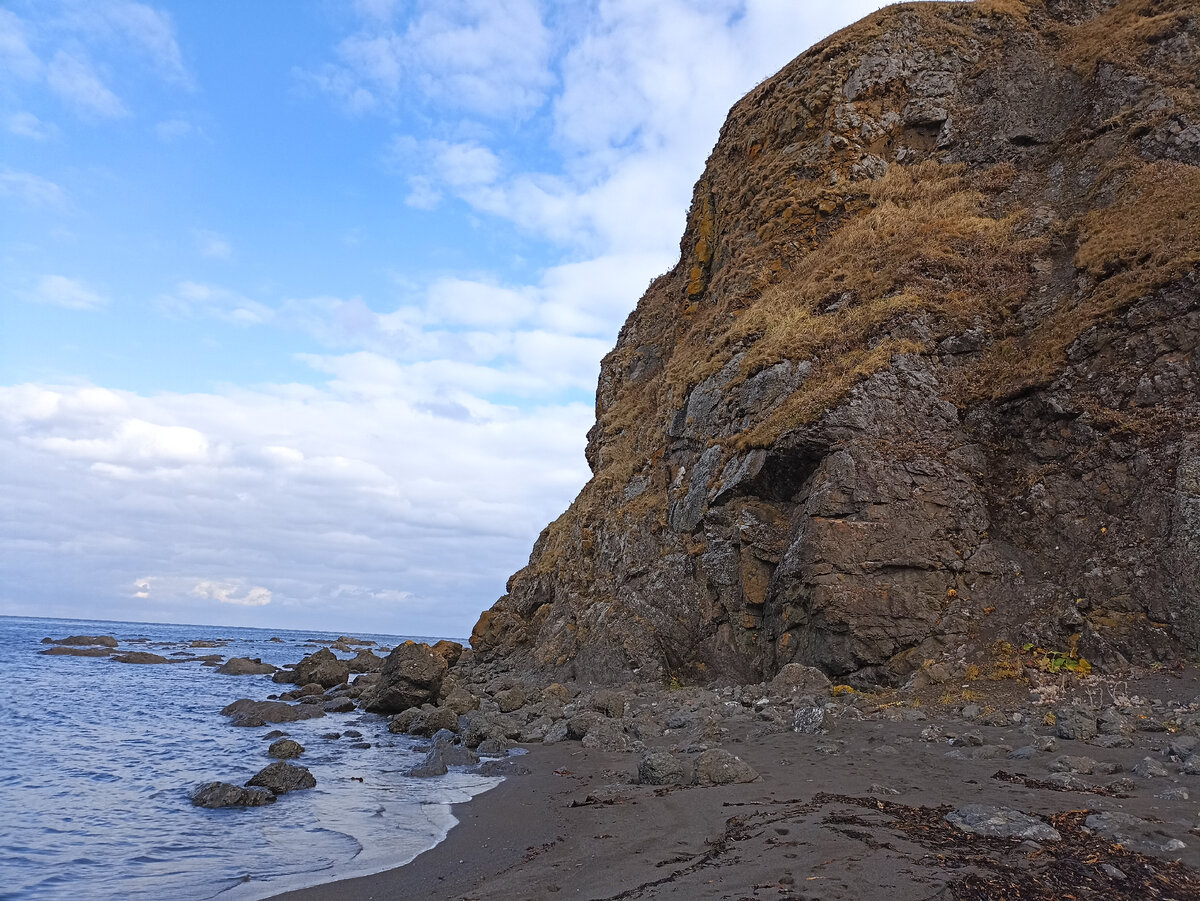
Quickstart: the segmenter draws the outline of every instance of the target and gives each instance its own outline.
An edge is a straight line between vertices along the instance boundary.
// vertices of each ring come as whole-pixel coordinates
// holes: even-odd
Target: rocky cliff
[[[1105,667],[1170,660],[1200,652],[1200,5],[1192,0],[981,0],[975,3],[912,3],[884,9],[810,49],[734,106],[695,191],[677,266],[651,284],[603,363],[587,454],[594,476],[568,510],[541,534],[529,560],[473,631],[475,651],[566,678],[758,681],[791,661],[814,665],[845,681],[895,683],[935,661],[1002,667],[1012,648],[1035,643]]]

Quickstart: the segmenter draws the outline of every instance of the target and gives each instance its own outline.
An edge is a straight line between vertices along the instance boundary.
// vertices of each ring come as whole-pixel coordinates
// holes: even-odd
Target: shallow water
[[[108,634],[121,641],[121,650],[145,649],[164,656],[182,653],[258,657],[277,665],[297,661],[318,646],[307,642],[336,635],[237,628],[0,617],[0,682],[8,699],[0,708],[0,898],[238,899],[262,898],[285,889],[399,866],[440,841],[455,821],[449,807],[495,785],[500,780],[460,771],[435,779],[409,779],[403,772],[421,758],[411,737],[388,734],[383,717],[357,712],[258,728],[233,728],[218,710],[239,697],[263,698],[284,689],[263,676],[223,676],[195,661],[170,665],[125,665],[102,658],[38,655],[43,637]],[[317,778],[317,788],[288,794],[264,808],[207,810],[191,806],[187,792],[198,783],[218,780],[241,784],[268,763],[264,734],[277,727],[307,748],[300,760]],[[191,640],[230,639],[224,647],[192,649]],[[362,738],[321,739],[321,734],[358,729]],[[391,648],[404,637],[360,634]]]

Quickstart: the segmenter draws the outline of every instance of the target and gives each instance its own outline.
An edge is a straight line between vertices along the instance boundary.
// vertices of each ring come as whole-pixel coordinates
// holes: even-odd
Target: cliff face
[[[916,3],[889,8],[816,45],[735,105],[697,186],[677,266],[650,285],[603,364],[587,454],[594,476],[569,509],[540,535],[529,561],[473,632],[476,651],[575,679],[760,679],[797,660],[849,680],[895,682],[934,659],[981,660],[1027,642],[1080,653],[1098,667],[1171,659],[1200,652],[1200,7],[1193,0],[982,0],[976,3]]]

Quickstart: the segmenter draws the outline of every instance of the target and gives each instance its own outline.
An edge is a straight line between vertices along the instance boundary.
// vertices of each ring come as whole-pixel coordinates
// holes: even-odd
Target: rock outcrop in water
[[[816,45],[735,105],[696,188],[677,266],[651,284],[603,363],[586,456],[595,475],[568,510],[544,531],[505,596],[481,616],[471,640],[483,660],[499,658],[565,679],[765,679],[795,661],[851,682],[895,682],[938,660],[984,660],[1028,641],[1106,667],[1171,660],[1200,650],[1200,137],[1200,22],[1191,0],[981,0],[890,7]]]

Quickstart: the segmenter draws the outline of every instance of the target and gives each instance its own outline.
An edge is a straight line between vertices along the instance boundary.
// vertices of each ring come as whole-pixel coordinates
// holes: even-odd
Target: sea
[[[146,650],[167,657],[212,654],[258,658],[277,665],[296,662],[338,635],[312,632],[0,616],[0,899],[223,899],[253,901],[292,889],[402,866],[443,839],[456,822],[451,807],[495,786],[501,780],[465,770],[430,779],[410,778],[405,772],[424,758],[416,738],[388,733],[385,718],[360,711],[259,728],[234,727],[218,711],[239,697],[261,699],[285,689],[265,676],[226,676],[198,662],[144,665],[122,664],[103,658],[40,655],[43,637],[112,635],[124,650]],[[241,785],[268,763],[266,732],[279,728],[306,747],[299,761],[315,775],[317,788],[289,793],[267,807],[211,810],[191,806],[188,792],[199,783],[218,780]],[[392,647],[409,636],[367,634],[354,636]],[[218,648],[192,648],[200,640],[225,642]]]

